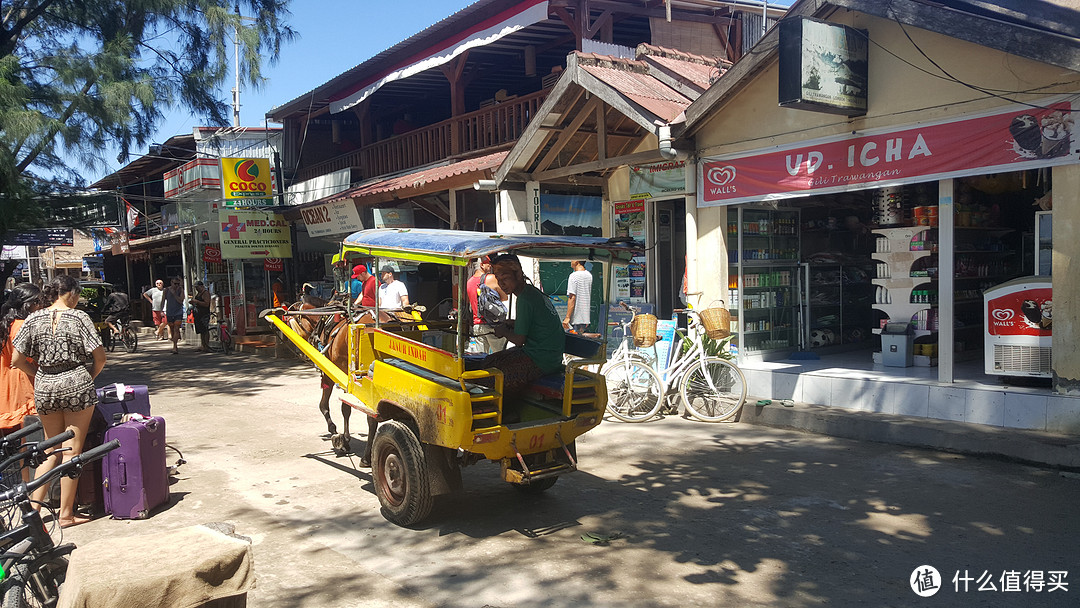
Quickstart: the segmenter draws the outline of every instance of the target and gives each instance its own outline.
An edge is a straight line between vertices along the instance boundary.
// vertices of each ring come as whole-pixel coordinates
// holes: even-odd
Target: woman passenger
[[[81,453],[97,399],[93,380],[103,369],[107,357],[97,332],[87,313],[75,309],[79,301],[80,289],[78,279],[62,274],[53,279],[44,289],[48,308],[30,314],[14,339],[13,365],[34,379],[34,400],[47,439],[71,428],[76,435],[63,445],[71,450],[51,456],[36,471],[36,477],[43,475],[63,461]],[[90,519],[75,515],[74,506],[78,480],[65,477],[61,479],[59,525],[64,528],[84,523]],[[45,500],[48,489],[46,485],[35,491],[33,498],[40,503]]]

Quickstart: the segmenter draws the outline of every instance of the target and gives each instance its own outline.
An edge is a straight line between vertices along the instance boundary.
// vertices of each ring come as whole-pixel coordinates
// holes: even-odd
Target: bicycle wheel
[[[30,572],[28,566],[24,564],[17,565],[13,568],[9,578],[4,582],[2,608],[14,608],[54,606],[58,598],[59,588],[64,581],[68,563],[67,559],[63,557],[56,557],[44,563],[34,572]]]
[[[103,347],[109,352],[114,352],[116,339],[115,341],[112,331],[107,327],[101,330],[100,335]]]
[[[131,327],[125,327],[122,331],[122,341],[128,353],[132,353],[136,352],[138,345],[138,335]]]
[[[708,357],[693,365],[683,376],[680,383],[680,394],[689,413],[700,420],[708,422],[721,422],[734,417],[740,410],[746,398],[747,389],[745,379],[738,367],[726,360],[716,357]]]
[[[642,360],[634,358],[610,363],[604,369],[602,373],[606,380],[608,396],[607,409],[615,418],[625,422],[642,422],[655,416],[661,406],[662,382],[654,370]]]
[[[233,342],[231,334],[226,330],[221,330],[221,345],[223,354],[230,354],[233,349]]]

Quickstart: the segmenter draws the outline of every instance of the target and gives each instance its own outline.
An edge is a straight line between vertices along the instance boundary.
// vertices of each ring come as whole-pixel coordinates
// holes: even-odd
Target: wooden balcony
[[[300,169],[295,176],[295,181],[299,182],[347,168],[355,168],[364,179],[394,173],[464,154],[472,153],[514,142],[518,139],[550,91],[546,89],[529,95],[515,98],[371,144],[337,157]]]

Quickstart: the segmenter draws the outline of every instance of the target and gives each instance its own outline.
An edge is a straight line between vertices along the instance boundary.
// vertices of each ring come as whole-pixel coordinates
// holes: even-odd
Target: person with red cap
[[[367,265],[363,264],[358,264],[353,267],[352,278],[350,285],[350,294],[354,301],[353,305],[359,307],[374,307],[376,302],[377,279],[369,271]]]

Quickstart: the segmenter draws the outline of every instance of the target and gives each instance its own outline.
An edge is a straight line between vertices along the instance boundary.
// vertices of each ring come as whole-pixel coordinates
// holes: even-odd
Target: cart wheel
[[[527,484],[519,483],[512,483],[513,486],[519,491],[525,494],[535,495],[542,493],[553,486],[554,486],[558,479],[558,476],[554,476],[537,480]]]
[[[402,526],[408,526],[422,521],[429,513],[434,502],[430,489],[426,463],[422,446],[410,428],[400,421],[392,420],[380,424],[374,438],[373,451],[373,476],[376,491],[385,519]]]

